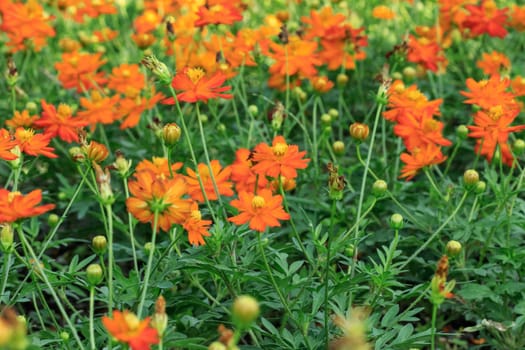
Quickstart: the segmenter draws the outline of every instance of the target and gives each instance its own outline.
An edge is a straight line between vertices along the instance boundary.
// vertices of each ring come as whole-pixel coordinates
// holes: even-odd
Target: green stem
[[[435,340],[436,326],[436,322],[438,306],[437,304],[433,304],[432,314],[431,333],[431,350],[435,350]]]
[[[14,174],[14,180],[13,185],[12,192],[14,192],[18,190],[18,185],[20,177],[23,164],[23,156],[22,152],[19,156],[19,159],[18,157],[17,162],[19,162],[18,166],[15,171]]]
[[[439,196],[445,201],[447,201],[437,186],[428,168],[426,166],[424,169],[424,172],[428,179],[432,187]]]
[[[138,279],[140,284],[140,274],[139,272],[137,256],[135,242],[134,231],[133,222],[133,218],[130,212],[128,210],[128,231],[129,231],[132,250],[134,268],[137,275],[137,279]],[[125,193],[125,197],[126,199],[130,197],[128,184],[125,177],[124,179],[123,177],[123,185]],[[170,168],[171,170],[171,165]]]
[[[452,161],[455,157],[462,143],[462,139],[460,139],[459,142],[456,143],[451,155],[448,159],[446,165],[444,172],[444,175],[448,175],[447,174],[452,163]]]
[[[36,255],[32,247],[27,240],[20,225],[19,224],[17,230],[20,240],[25,248],[29,253],[34,262],[34,266],[36,266],[39,273],[39,277],[41,277],[48,288],[62,316],[68,325],[78,345],[79,349],[84,350],[84,347],[80,339],[75,326],[72,322],[65,310],[60,299],[57,294],[50,282],[44,269],[40,267],[40,261]],[[28,268],[32,268],[30,265]]]
[[[1,283],[0,292],[0,300],[3,300],[4,294],[7,284],[10,266],[11,264],[11,257],[12,255],[10,251],[4,251],[3,256],[2,276],[3,276]],[[11,249],[13,248],[8,248]]]
[[[457,206],[453,212],[443,223],[427,240],[424,244],[419,247],[399,268],[401,270],[409,264],[414,258],[418,256],[420,252],[424,250],[439,234],[448,224],[455,216],[459,211],[463,205],[468,195],[468,191],[465,191],[460,201]]]
[[[336,205],[337,202],[333,199],[331,208],[330,225],[330,233],[327,240],[327,256],[326,260],[325,281],[325,311],[324,316],[325,338],[325,343],[327,349],[329,346],[329,292],[330,270],[331,248],[331,237],[335,237],[334,230],[335,223]]]
[[[90,286],[89,307],[89,328],[90,340],[91,350],[96,350],[95,340],[94,327],[94,295],[95,290],[94,286]]]
[[[154,215],[154,220],[152,232],[151,246],[150,250],[144,278],[143,283],[143,288],[141,297],[137,312],[138,319],[140,319],[142,314],[143,308],[147,293],[148,287],[151,271],[154,253],[155,253],[155,245],[157,233],[159,212],[155,210]]]
[[[108,273],[108,313],[110,317],[112,316],[113,306],[113,282],[114,262],[113,231],[112,212],[112,208],[110,204],[106,204],[107,218],[107,226],[108,248],[108,269],[107,267]],[[111,345],[111,338],[110,343]]]

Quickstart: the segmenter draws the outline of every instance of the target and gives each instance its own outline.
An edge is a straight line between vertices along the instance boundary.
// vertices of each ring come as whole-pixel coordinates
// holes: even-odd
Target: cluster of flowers
[[[520,32],[525,30],[525,6],[514,5],[509,13],[509,8],[498,8],[493,0],[484,0],[480,3],[476,0],[439,0],[439,20],[434,27],[420,26],[415,28],[415,35],[409,35],[407,60],[434,72],[442,71],[446,68],[447,62],[444,51],[450,46],[455,38],[469,39],[485,34],[494,37],[504,38],[508,32],[506,27],[511,27]]]
[[[440,116],[439,106],[442,104],[442,99],[428,100],[426,96],[418,90],[416,85],[406,87],[402,81],[396,81],[389,87],[388,100],[388,106],[389,110],[383,113],[384,118],[395,123],[394,132],[398,137],[402,138],[409,153],[402,153],[401,160],[406,164],[401,171],[401,178],[405,178],[409,180],[414,177],[421,168],[432,165],[441,163],[447,159],[441,152],[441,146],[450,146],[451,142],[443,137],[442,133],[444,125],[433,117]]]
[[[525,125],[514,126],[510,126],[520,112],[522,106],[515,100],[516,96],[514,93],[507,91],[511,80],[502,78],[498,75],[494,75],[487,79],[477,82],[471,78],[467,79],[466,84],[470,91],[462,91],[461,94],[468,98],[465,103],[474,105],[478,107],[473,117],[474,125],[468,127],[470,131],[469,136],[477,139],[475,148],[476,152],[484,156],[491,162],[497,147],[501,154],[501,158],[504,163],[510,166],[513,164],[514,158],[508,144],[509,133],[519,131],[525,129]]]

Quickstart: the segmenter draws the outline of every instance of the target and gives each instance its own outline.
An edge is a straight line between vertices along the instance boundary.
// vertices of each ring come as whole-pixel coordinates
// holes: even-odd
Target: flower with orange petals
[[[42,112],[42,117],[34,122],[35,127],[44,129],[44,133],[49,135],[52,138],[57,136],[64,141],[68,143],[79,141],[78,130],[87,125],[87,123],[84,119],[73,117],[71,107],[65,104],[60,104],[57,111],[54,105],[48,104],[43,100],[41,102],[43,111]]]
[[[511,82],[511,87],[513,92],[515,96],[525,96],[525,77],[520,76],[516,76]]]
[[[109,333],[109,334],[120,342],[128,344],[131,350],[150,350],[152,344],[159,344],[159,338],[157,330],[150,325],[150,317],[148,317],[142,321],[133,313],[127,310],[122,311],[117,310],[113,310],[113,318],[106,316],[102,317],[102,322]]]
[[[466,84],[470,91],[459,91],[462,95],[468,98],[464,103],[469,104],[475,104],[484,109],[487,109],[493,106],[504,104],[505,105],[510,105],[515,104],[514,95],[506,91],[510,83],[509,79],[501,79],[499,75],[493,75],[487,80],[485,79],[478,82],[471,78],[466,79]]]
[[[14,160],[18,158],[19,157],[10,151],[17,145],[17,142],[13,139],[8,130],[2,128],[1,130],[0,128],[0,159],[7,160]]]
[[[4,188],[0,188],[0,223],[11,223],[22,219],[40,215],[55,208],[55,204],[49,204],[38,206],[42,199],[42,192],[40,189],[34,190],[26,195],[22,195],[19,191],[11,192]]]
[[[498,9],[494,1],[490,0],[483,0],[481,4],[477,6],[475,5],[466,5],[465,9],[469,11],[469,15],[465,19],[461,25],[465,28],[469,28],[472,36],[477,36],[487,33],[489,36],[503,38],[507,35],[507,31],[504,27],[507,21],[507,8]]]
[[[150,10],[146,10],[143,14],[135,18],[133,25],[136,31],[140,34],[153,32],[162,22],[162,16],[159,15],[156,10]]]
[[[255,164],[253,167],[253,171],[261,176],[269,176],[275,178],[281,175],[292,180],[297,177],[297,169],[306,169],[310,159],[303,159],[307,151],[299,151],[298,146],[296,145],[288,145],[283,136],[276,136],[272,142],[272,146],[270,146],[265,143],[258,144],[255,148],[252,160]]]
[[[282,197],[278,195],[273,196],[270,189],[261,189],[257,194],[246,192],[239,192],[239,199],[232,200],[230,204],[234,207],[239,210],[239,214],[235,216],[228,218],[228,221],[232,222],[238,226],[249,222],[250,229],[261,232],[265,231],[267,227],[276,227],[280,226],[279,220],[290,220],[290,215],[283,210],[282,203]]]
[[[186,180],[188,187],[188,193],[192,199],[200,202],[204,202],[204,196],[198,180],[199,176],[201,180],[208,200],[217,200],[218,196],[215,190],[213,180],[214,180],[220,195],[228,196],[232,196],[234,193],[232,189],[233,183],[229,181],[231,173],[231,169],[229,166],[222,168],[218,160],[211,160],[210,165],[212,174],[210,174],[210,170],[206,164],[202,163],[198,164],[198,174],[193,170],[189,168],[186,169],[187,175]]]
[[[183,178],[179,177],[172,179],[165,179],[157,177],[151,172],[147,171],[135,172],[135,180],[131,180],[128,184],[131,195],[126,201],[126,205],[129,212],[138,220],[143,223],[149,223],[154,226],[155,213],[158,213],[158,228],[167,232],[173,224],[183,224],[191,211],[191,201],[187,199],[181,198],[187,193],[187,186]]]
[[[93,127],[98,123],[105,124],[110,124],[119,118],[119,114],[117,112],[117,105],[120,99],[120,95],[115,95],[111,97],[103,97],[98,90],[92,90],[90,94],[90,98],[80,97],[80,105],[85,109],[76,113],[78,117],[86,121],[87,124]]]
[[[49,158],[57,158],[58,156],[52,152],[54,152],[54,148],[48,146],[51,140],[51,136],[47,134],[35,134],[34,129],[27,129],[20,127],[15,130],[15,139],[19,148],[21,152],[29,155],[34,156],[42,155]]]
[[[266,187],[268,183],[266,176],[258,176],[253,170],[253,163],[251,159],[252,152],[248,149],[241,148],[236,151],[236,157],[231,166],[232,171],[231,174],[231,179],[235,184],[236,192],[253,192]]]
[[[198,18],[195,22],[195,27],[201,27],[210,24],[227,24],[229,25],[242,20],[242,15],[240,9],[241,2],[238,0],[207,0],[206,3],[198,8],[197,13]]]
[[[103,72],[96,72],[106,61],[101,59],[102,54],[100,53],[92,54],[75,51],[74,52],[62,54],[62,61],[55,63],[55,67],[58,72],[58,78],[65,89],[76,88],[77,92],[81,92],[84,90],[89,90],[97,86],[102,86],[107,82]]]
[[[153,87],[148,95],[151,97],[141,97],[139,91],[132,88],[126,92],[126,98],[121,99],[119,107],[120,116],[124,118],[124,119],[119,129],[123,129],[135,127],[139,123],[142,113],[153,108],[155,105],[165,97],[162,93],[156,93]]]
[[[484,74],[489,75],[496,75],[502,73],[503,70],[509,70],[511,65],[510,61],[507,56],[502,53],[495,51],[489,53],[483,53],[481,60],[478,60],[476,64],[482,70]]]
[[[75,20],[80,23],[82,23],[84,19],[84,16],[91,18],[96,18],[102,15],[107,14],[113,14],[117,13],[117,9],[115,6],[114,0],[83,0],[82,5],[78,7],[78,9],[75,14]]]
[[[0,26],[0,31],[6,33],[9,40],[7,44],[11,52],[15,52],[31,48],[38,52],[46,45],[48,37],[54,37],[56,33],[51,24],[50,18],[46,15],[42,6],[35,0],[30,0],[25,3],[6,1],[0,8],[0,12],[2,19]]]
[[[310,79],[312,86],[314,90],[320,93],[325,93],[329,91],[333,88],[334,84],[333,82],[329,80],[326,76],[317,76]]]
[[[225,82],[226,77],[221,71],[217,71],[212,75],[208,77],[203,69],[199,67],[192,68],[186,67],[182,71],[177,73],[173,78],[171,85],[176,90],[181,90],[183,91],[177,94],[177,100],[192,103],[199,101],[206,102],[212,98],[218,98],[231,99],[233,95],[223,93],[230,90],[231,86],[220,86]],[[173,96],[163,101],[166,104],[174,104],[175,102]]]
[[[521,32],[525,31],[525,6],[521,6],[513,5],[510,16],[509,25],[516,30],[520,32]]]
[[[446,63],[446,59],[440,46],[436,43],[424,37],[418,38],[410,34],[408,44],[407,60],[410,62],[416,63],[431,71],[436,72],[444,67]]]
[[[22,112],[16,111],[15,110],[14,116],[10,119],[6,121],[6,125],[10,128],[12,129],[16,129],[18,127],[30,127],[33,125],[34,121],[38,119],[38,116],[31,116],[27,110],[23,110]]]
[[[372,16],[377,19],[388,20],[394,19],[395,17],[395,13],[388,7],[384,5],[380,5],[375,7],[374,7],[372,11]]]
[[[171,174],[179,176],[184,176],[176,172],[182,167],[183,163],[179,162],[172,163],[169,167],[168,159],[161,157],[153,157],[151,161],[145,159],[138,163],[136,169],[137,172],[145,171],[149,171],[153,173],[157,177],[164,178],[168,178],[172,177]],[[170,172],[170,168],[171,166],[171,173]]]
[[[401,154],[400,158],[405,164],[401,171],[400,178],[406,178],[407,181],[413,178],[417,173],[421,169],[428,166],[439,164],[445,161],[448,158],[442,154],[440,147],[432,143],[427,143],[424,147],[418,148],[413,149],[410,153],[405,153]]]
[[[443,123],[433,119],[431,115],[423,113],[419,115],[407,113],[397,119],[398,124],[394,126],[394,134],[402,138],[406,147],[409,151],[416,148],[419,148],[429,143],[434,143],[443,146],[449,146],[453,143],[442,136],[442,132],[444,127]]]
[[[145,87],[145,79],[143,74],[140,70],[138,64],[122,64],[119,66],[113,68],[107,84],[108,88],[109,88],[121,93],[126,93],[127,89],[131,87],[139,91]]]
[[[190,215],[182,225],[184,229],[188,232],[188,239],[191,245],[205,245],[204,237],[210,236],[208,229],[212,222],[211,220],[202,220],[202,215],[198,208],[198,204],[195,202],[193,202],[191,209]]]

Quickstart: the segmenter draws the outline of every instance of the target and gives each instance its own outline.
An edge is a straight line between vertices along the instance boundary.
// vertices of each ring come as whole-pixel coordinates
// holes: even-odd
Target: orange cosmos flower
[[[320,93],[325,93],[329,91],[333,88],[334,84],[333,82],[329,80],[326,76],[317,76],[310,79],[312,86],[314,90]]]
[[[11,148],[12,150],[17,144],[17,142],[13,140],[8,130],[2,128],[1,130],[0,128],[0,158],[6,160],[14,160],[18,158],[18,156],[11,152]]]
[[[80,98],[80,104],[85,110],[77,112],[77,116],[85,121],[94,128],[97,123],[106,124],[110,124],[117,120],[119,116],[117,112],[117,106],[120,99],[119,94],[111,97],[103,97],[98,90],[92,90],[90,94],[90,99],[83,97]]]
[[[253,193],[243,192],[239,193],[239,199],[231,200],[231,205],[240,211],[238,215],[228,218],[229,221],[239,225],[249,223],[250,229],[261,232],[265,231],[267,227],[276,227],[280,226],[280,222],[277,220],[290,220],[290,215],[283,210],[282,203],[282,197],[279,195],[272,196],[271,190],[267,189],[261,189],[257,195]]]
[[[26,195],[22,195],[19,191],[11,192],[4,188],[0,188],[0,223],[11,223],[21,219],[27,218],[40,215],[51,210],[56,206],[53,204],[48,204],[40,206],[36,206],[42,201],[42,191],[38,189],[31,192]]]
[[[412,35],[409,35],[407,59],[410,62],[416,63],[431,71],[436,72],[444,67],[446,63],[446,59],[440,46],[436,43],[424,37],[418,38]]]
[[[310,17],[303,16],[301,19],[302,22],[307,25],[304,35],[304,39],[325,38],[337,28],[339,28],[343,26],[345,19],[345,15],[339,13],[334,15],[333,11],[331,6],[325,6],[320,11],[310,10]]]
[[[191,68],[186,67],[174,76],[171,84],[175,90],[182,90],[183,92],[177,94],[177,100],[192,103],[199,101],[207,102],[210,98],[220,98],[229,99],[233,98],[233,95],[222,93],[230,90],[231,86],[220,86],[225,82],[226,76],[220,71],[216,71],[212,76],[207,77],[205,72],[201,67]],[[174,104],[175,102],[173,96],[163,101],[166,104]]]
[[[305,169],[307,166],[310,159],[303,159],[307,151],[299,151],[298,146],[296,145],[288,145],[283,136],[277,136],[273,139],[271,147],[265,143],[261,143],[255,147],[252,160],[255,164],[253,167],[253,171],[261,176],[269,176],[275,178],[281,175],[289,179],[293,179],[297,177],[297,173],[296,169]]]
[[[499,75],[493,75],[487,80],[482,80],[478,82],[471,78],[466,79],[466,86],[471,90],[470,92],[464,91],[459,91],[462,95],[468,98],[464,103],[477,105],[484,109],[487,109],[493,106],[504,104],[505,105],[512,105],[516,103],[513,94],[506,91],[511,82],[507,79],[501,79]]]
[[[237,21],[241,21],[243,17],[239,9],[241,4],[240,0],[207,0],[205,5],[200,6],[197,11],[198,18],[195,22],[195,27],[201,27],[210,24],[232,24]]]
[[[208,200],[217,200],[218,196],[214,188],[212,177],[214,178],[220,195],[228,196],[232,196],[234,193],[232,189],[233,183],[229,181],[231,173],[231,169],[228,165],[223,170],[218,160],[213,160],[209,163],[213,174],[211,174],[207,165],[203,163],[198,164],[198,171],[205,191],[207,196]],[[204,202],[204,196],[201,189],[196,172],[189,168],[187,168],[188,177],[185,178],[188,186],[188,193],[191,197],[193,199],[200,202]]]
[[[102,317],[102,322],[111,336],[115,338],[120,342],[128,344],[131,350],[150,350],[150,345],[159,343],[159,338],[157,330],[150,325],[150,317],[148,317],[142,321],[133,313],[127,310],[122,311],[117,310],[113,310],[113,319],[106,316]]]
[[[99,44],[100,43],[107,42],[114,40],[118,35],[118,31],[112,30],[106,27],[98,31],[94,31],[93,34],[97,39]]]
[[[141,34],[145,33],[149,33],[155,30],[162,22],[162,16],[159,15],[156,10],[146,10],[143,14],[135,18],[133,25],[137,33]]]
[[[6,121],[6,125],[10,128],[12,129],[16,129],[18,127],[30,127],[32,126],[34,121],[38,119],[38,116],[30,116],[29,111],[25,110],[21,111],[23,112],[15,111],[14,115],[11,119]]]
[[[496,75],[500,74],[502,70],[506,70],[510,69],[510,61],[507,56],[502,53],[495,51],[489,53],[483,53],[481,60],[478,60],[476,64],[482,70],[484,74],[489,75]]]
[[[74,51],[74,52],[62,54],[62,61],[55,63],[55,67],[58,72],[58,78],[65,88],[76,88],[77,92],[81,92],[84,90],[89,90],[97,86],[102,86],[107,82],[103,72],[97,73],[97,71],[106,61],[101,59],[102,53],[91,54]]]
[[[474,116],[474,125],[468,127],[470,131],[469,137],[478,138],[476,146],[476,152],[486,156],[490,162],[498,145],[502,155],[502,159],[505,164],[511,166],[513,161],[513,157],[511,152],[507,143],[509,133],[519,131],[525,129],[525,125],[509,126],[519,114],[519,109],[506,109],[501,105],[491,107],[488,111],[482,110],[478,111]]]
[[[120,102],[119,108],[120,116],[125,118],[119,129],[123,129],[135,127],[139,123],[142,113],[152,108],[165,97],[162,93],[155,93],[155,89],[151,87],[151,91],[147,94],[151,97],[141,97],[139,91],[131,88],[126,91],[126,98],[123,98]]]
[[[113,14],[118,13],[113,0],[83,0],[81,5],[78,8],[75,14],[75,20],[80,23],[82,23],[85,16],[92,18],[96,18],[102,15],[107,14]]]
[[[182,226],[188,233],[188,239],[191,245],[205,245],[204,237],[211,236],[207,229],[212,222],[211,220],[202,220],[202,215],[198,208],[198,204],[193,201],[190,214]]]
[[[516,76],[511,82],[511,87],[513,92],[515,96],[525,96],[525,77],[520,76]]]
[[[167,178],[171,177],[170,172],[169,166],[167,158],[157,157],[153,157],[151,161],[147,160],[143,160],[137,164],[136,171],[138,172],[145,171],[149,171],[153,173],[157,177],[163,178]],[[177,162],[172,164],[171,165],[171,170],[174,176],[184,176],[176,172],[181,168],[182,168],[183,162]]]
[[[440,147],[432,143],[429,143],[422,147],[413,149],[410,154],[406,153],[401,154],[400,158],[406,164],[401,171],[400,178],[406,178],[406,181],[408,181],[414,177],[420,169],[424,168],[424,167],[442,163],[448,158],[442,154]]]
[[[232,171],[231,174],[231,178],[235,185],[237,192],[253,192],[266,187],[268,183],[266,176],[259,176],[252,170],[253,164],[251,159],[252,151],[242,148],[236,151],[236,157],[231,166]],[[257,189],[255,187],[257,182]]]
[[[140,70],[138,64],[121,64],[120,66],[113,68],[107,84],[108,88],[109,88],[121,93],[126,93],[127,89],[132,88],[136,89],[138,91],[142,90],[145,86],[145,79],[143,74]]]
[[[506,13],[509,10],[506,8],[502,9],[498,9],[494,1],[490,0],[484,0],[479,6],[473,5],[466,5],[465,9],[469,11],[469,15],[465,19],[462,24],[464,28],[469,28],[472,36],[478,36],[487,33],[489,36],[503,38],[506,36],[507,32],[505,25],[508,17]]]
[[[379,5],[379,6],[374,7],[372,11],[372,16],[377,19],[388,20],[395,18],[395,13],[388,7],[383,5]]]
[[[425,113],[418,115],[407,113],[397,119],[398,124],[394,126],[394,133],[403,139],[406,147],[409,151],[416,148],[419,148],[429,143],[434,143],[443,146],[449,146],[453,143],[443,137],[442,133],[444,126],[442,122],[437,121],[430,115]]]
[[[164,231],[168,231],[173,224],[183,224],[190,213],[191,209],[191,200],[181,198],[187,193],[187,186],[183,178],[179,177],[172,179],[164,179],[157,177],[149,171],[135,172],[135,180],[129,181],[128,186],[132,196],[126,200],[126,205],[129,212],[142,223],[150,223],[153,228],[154,222],[154,213],[158,212],[158,227]]]
[[[510,26],[516,30],[520,32],[521,32],[525,31],[525,6],[521,6],[513,5],[511,13],[511,17],[509,23]]]
[[[51,136],[48,134],[35,134],[34,129],[27,129],[20,127],[15,130],[15,139],[19,148],[21,152],[29,155],[34,156],[42,155],[49,158],[57,158],[58,156],[52,152],[54,152],[54,148],[48,146],[51,140]]]
[[[24,4],[24,3],[5,1],[0,8],[0,12],[2,19],[2,23],[0,26],[0,31],[5,32],[10,41],[7,44],[10,48],[11,53],[31,48],[38,52],[46,45],[47,37],[55,37],[55,31],[50,23],[51,18],[45,13],[41,5],[35,0],[30,0]]]
[[[34,122],[35,127],[44,129],[44,133],[49,135],[52,138],[57,136],[64,141],[68,143],[74,142],[79,142],[78,130],[87,125],[87,123],[84,119],[73,117],[71,107],[65,104],[60,104],[57,111],[53,105],[45,103],[45,100],[41,100],[41,104],[43,109],[41,118]]]

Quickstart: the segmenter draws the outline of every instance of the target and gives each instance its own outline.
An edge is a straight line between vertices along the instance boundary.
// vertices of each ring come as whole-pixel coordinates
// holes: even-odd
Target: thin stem
[[[336,208],[336,200],[333,199],[331,209],[330,224],[330,228],[329,235],[327,241],[327,256],[326,260],[325,281],[325,307],[324,318],[325,336],[325,340],[326,348],[330,347],[329,346],[329,326],[328,328],[329,320],[329,295],[330,269],[331,249],[331,245],[332,237],[335,237],[334,231]]]
[[[89,307],[89,326],[90,342],[91,350],[96,350],[95,342],[94,325],[94,295],[95,290],[94,286],[90,286]]]
[[[21,153],[18,157],[17,162],[19,162],[18,166],[15,170],[14,174],[14,178],[12,192],[14,192],[18,190],[18,185],[20,177],[23,164],[23,154]]]
[[[134,268],[138,279],[140,284],[140,274],[139,272],[137,256],[135,244],[134,230],[133,223],[133,219],[131,214],[128,210],[128,229],[130,236],[131,245],[132,249],[133,261]],[[126,199],[130,197],[128,183],[126,179],[127,178],[123,178],[123,185],[125,193],[125,197]],[[169,168],[171,169],[171,165]]]
[[[39,277],[43,279],[59,310],[62,316],[68,325],[78,345],[79,349],[84,350],[84,347],[80,339],[75,326],[74,325],[66,312],[56,292],[50,282],[44,269],[39,266],[41,266],[40,261],[36,255],[32,247],[27,240],[20,225],[19,225],[17,230],[20,240],[25,248],[29,253],[34,262],[34,266],[36,266],[39,273]],[[28,268],[32,268],[30,265]]]
[[[108,313],[110,317],[112,316],[113,306],[113,282],[114,260],[113,233],[112,212],[112,208],[110,204],[106,204],[107,218],[107,226],[108,248],[108,308]],[[111,344],[111,338],[110,341]]]
[[[468,191],[465,191],[460,201],[457,206],[453,212],[443,223],[427,240],[427,241],[420,246],[399,268],[401,270],[409,264],[414,258],[418,256],[420,252],[424,250],[439,234],[448,224],[455,216],[459,211],[463,205],[468,195]]]
[[[436,322],[438,306],[437,304],[433,304],[432,314],[431,333],[431,350],[435,350],[435,340],[436,326]]]
[[[6,252],[4,250],[3,257],[2,275],[3,277],[1,282],[0,293],[0,300],[3,300],[4,294],[7,284],[8,278],[11,262],[11,257],[12,255],[10,251]]]
[[[435,191],[441,198],[442,199],[446,201],[446,199],[441,192],[437,186],[428,168],[424,167],[424,172],[432,187]]]
[[[154,253],[155,253],[155,246],[158,224],[159,212],[156,210],[154,213],[154,220],[152,232],[151,246],[150,250],[143,283],[143,288],[141,297],[137,313],[138,318],[140,319],[142,314],[143,308],[147,293],[148,287],[151,271]]]

